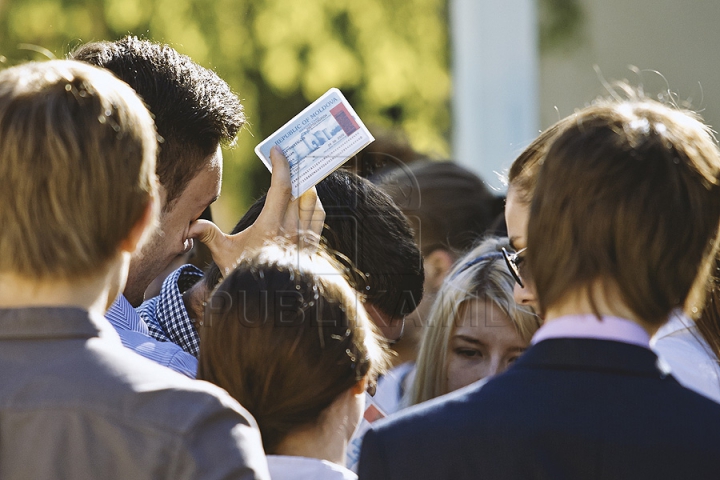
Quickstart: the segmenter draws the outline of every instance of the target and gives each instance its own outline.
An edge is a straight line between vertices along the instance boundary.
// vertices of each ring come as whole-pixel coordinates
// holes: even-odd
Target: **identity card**
[[[270,151],[273,146],[279,146],[288,160],[290,167],[293,199],[297,198],[319,182],[370,143],[375,140],[338,88],[332,88],[255,148],[255,152],[271,171]]]

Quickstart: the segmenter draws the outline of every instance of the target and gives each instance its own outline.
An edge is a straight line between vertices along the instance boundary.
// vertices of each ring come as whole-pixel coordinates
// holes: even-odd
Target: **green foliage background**
[[[446,0],[36,0],[0,0],[0,62],[10,65],[47,56],[49,51],[59,59],[80,43],[103,39],[114,40],[130,34],[169,44],[202,65],[213,69],[230,84],[243,101],[249,121],[247,129],[241,133],[236,148],[226,151],[225,174],[220,219],[226,228],[231,226],[251,200],[268,186],[269,174],[252,150],[255,145],[329,88],[335,86],[342,90],[367,124],[378,128],[404,130],[417,150],[447,155],[450,122],[449,105],[451,83],[449,68]]]

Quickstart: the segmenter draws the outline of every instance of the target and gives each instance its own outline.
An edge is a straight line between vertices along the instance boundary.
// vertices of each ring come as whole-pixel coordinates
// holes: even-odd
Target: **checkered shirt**
[[[147,325],[150,336],[162,342],[171,342],[179,346],[186,352],[196,357],[199,355],[199,336],[193,322],[189,316],[181,295],[203,277],[203,272],[193,265],[183,265],[166,278],[162,285],[160,295],[146,301],[137,308],[137,312]]]

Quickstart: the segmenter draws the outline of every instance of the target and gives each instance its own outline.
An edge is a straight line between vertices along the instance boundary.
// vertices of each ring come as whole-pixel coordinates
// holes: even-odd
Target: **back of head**
[[[18,66],[0,72],[0,178],[4,179],[0,193],[0,272],[10,272],[30,278],[76,278],[96,274],[117,252],[120,244],[157,196],[155,169],[156,135],[150,114],[132,89],[109,73],[83,63],[68,61],[49,61]]]
[[[401,167],[379,177],[378,182],[383,191],[388,194],[409,218],[415,231],[417,241],[426,256],[438,247],[460,255],[471,247],[488,229],[498,214],[502,213],[502,205],[490,191],[479,177],[468,170],[452,162],[420,162],[407,167]]]
[[[414,240],[411,228],[402,212],[387,195],[369,181],[346,171],[336,171],[317,186],[318,195],[326,212],[325,227],[322,234],[328,248],[343,255],[340,260],[347,268],[355,286],[363,290],[369,303],[393,317],[401,317],[412,312],[422,298],[424,274],[421,254]]]
[[[245,120],[242,106],[225,81],[212,71],[198,65],[188,57],[180,54],[171,47],[129,36],[115,42],[96,42],[83,45],[70,54],[71,58],[105,68],[127,83],[139,94],[153,114],[158,132],[162,138],[158,159],[157,170],[160,182],[166,190],[168,204],[180,195],[187,184],[199,171],[221,143],[233,141]]]
[[[553,141],[567,126],[572,124],[574,117],[570,116],[557,122],[542,132],[515,160],[511,166],[508,175],[508,185],[519,197],[523,204],[530,204],[536,186],[538,174],[544,158]]]
[[[707,276],[716,247],[720,208],[720,157],[710,130],[691,113],[668,107],[651,100],[639,98],[625,101],[606,101],[578,111],[572,122],[553,143],[540,170],[530,212],[527,260],[541,307],[544,311],[573,294],[585,294],[596,309],[594,293],[615,294],[636,317],[650,324],[662,324],[672,309],[684,305],[694,314],[702,305]]]
[[[388,315],[395,317],[401,317],[413,311],[422,298],[424,273],[421,255],[414,241],[411,228],[402,213],[389,197],[368,181],[350,172],[338,170],[331,174],[316,186],[318,194],[326,213],[325,224],[322,235],[328,249],[339,254],[338,259],[346,268],[354,286],[365,293],[368,301]],[[246,229],[256,220],[264,204],[265,197],[261,197],[248,211],[233,229],[233,234]],[[207,272],[208,283],[211,287],[217,284],[222,274],[214,263]]]
[[[322,253],[298,250],[293,247],[268,246],[243,261],[220,285],[209,303],[205,326],[201,332],[202,344],[198,377],[223,387],[246,408],[258,422],[266,452],[272,454],[287,435],[297,429],[316,425],[324,411],[341,395],[363,380],[375,378],[387,362],[387,356],[364,310],[357,300],[359,296],[347,283],[334,260]]]
[[[515,281],[507,267],[501,251],[503,247],[508,248],[509,244],[506,238],[489,237],[457,261],[445,280],[430,313],[429,325],[423,338],[418,357],[416,373],[410,397],[411,404],[417,404],[448,393],[447,362],[449,344],[456,327],[460,326],[460,317],[472,300],[482,300],[494,303],[510,320],[517,332],[524,341],[529,343],[533,335],[540,326],[540,318],[530,310],[516,305],[513,296],[513,289]]]

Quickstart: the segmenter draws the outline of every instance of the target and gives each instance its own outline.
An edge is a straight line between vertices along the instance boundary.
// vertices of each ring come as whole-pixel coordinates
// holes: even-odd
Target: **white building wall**
[[[504,186],[498,175],[538,133],[538,74],[537,17],[535,0],[450,0],[450,19],[452,47],[453,90],[453,159],[479,174],[490,186],[503,191]]]
[[[626,79],[635,86],[642,84],[645,91],[655,97],[669,88],[677,94],[679,102],[690,101],[693,108],[699,110],[708,123],[720,129],[720,20],[720,0],[579,0],[584,12],[584,23],[579,37],[562,48],[542,54],[540,65],[540,119],[543,128],[607,92],[594,68],[596,64],[602,76],[609,81]],[[644,71],[639,75],[632,72],[630,65]],[[658,70],[663,77],[649,71]]]
[[[579,34],[560,47],[539,53],[537,0],[449,0],[454,83],[453,108],[453,159],[477,172],[490,186],[504,190],[496,172],[505,172],[517,154],[544,128],[607,92],[600,77],[608,81],[626,79],[654,97],[670,89],[676,95],[679,103],[688,103],[716,130],[720,129],[720,0],[578,0],[584,14]]]

